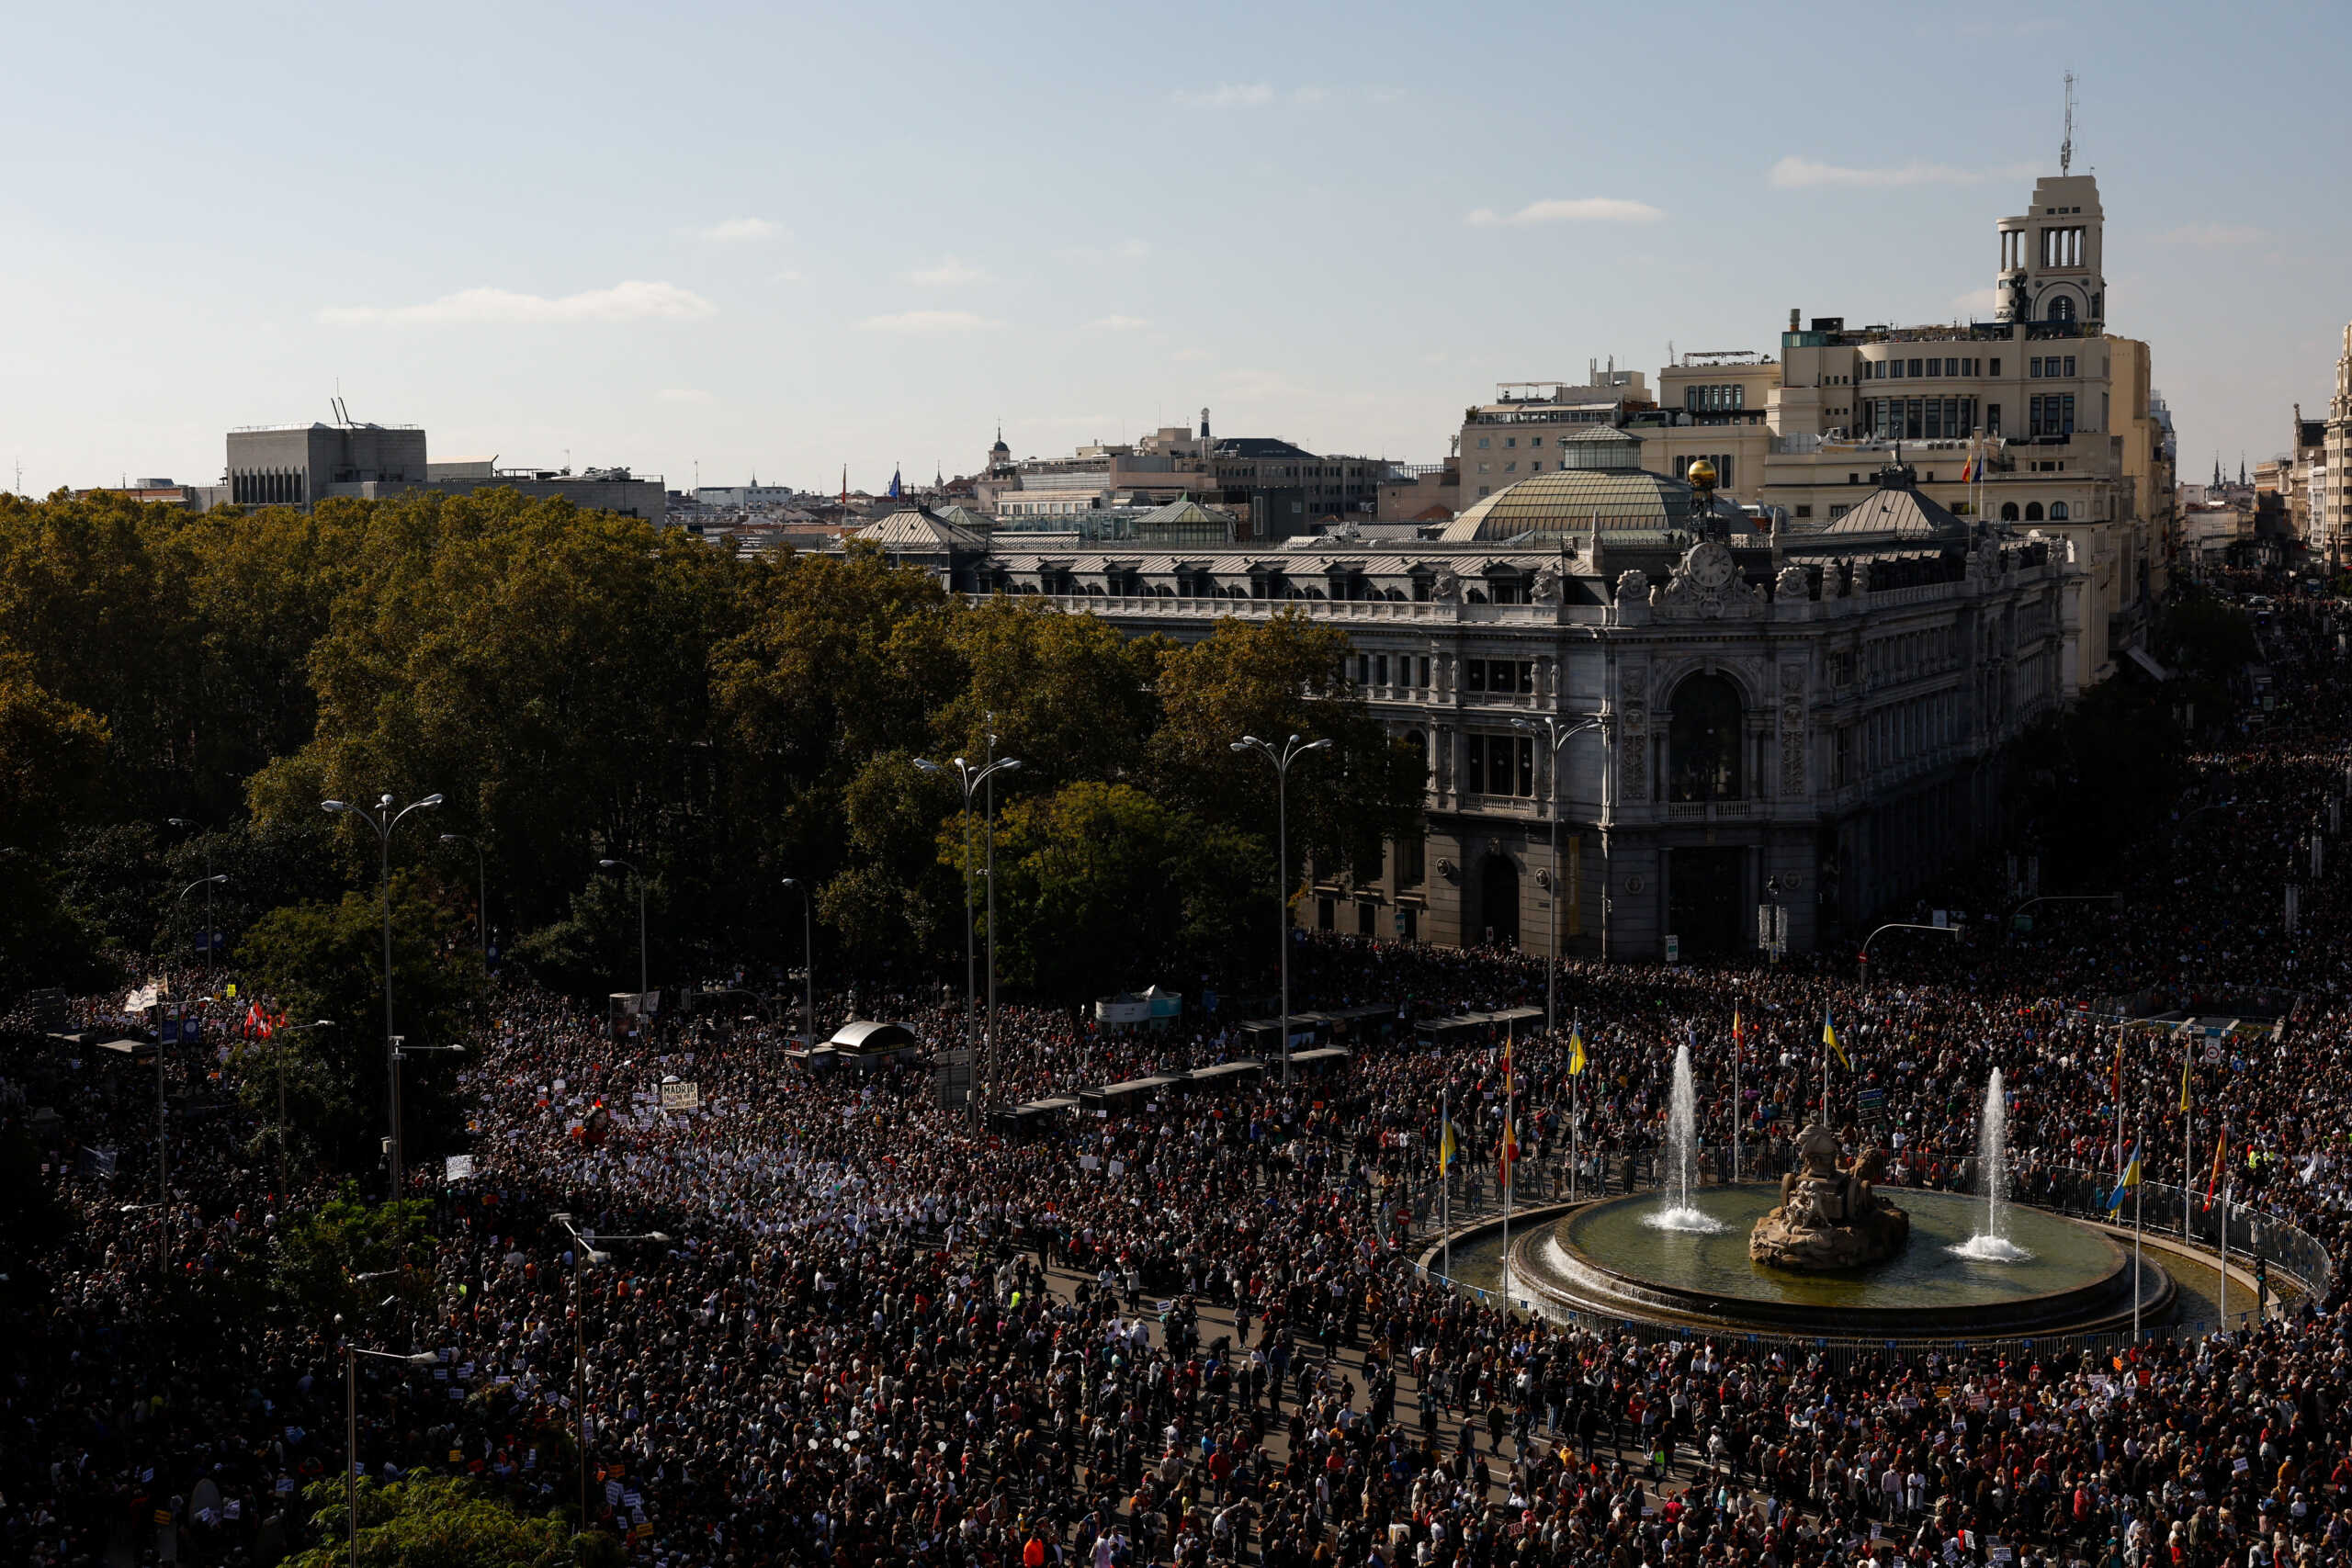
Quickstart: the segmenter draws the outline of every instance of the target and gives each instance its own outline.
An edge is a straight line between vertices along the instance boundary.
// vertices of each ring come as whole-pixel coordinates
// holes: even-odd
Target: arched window
[[[2063,292],[2051,297],[2047,304],[2046,320],[2054,322],[2073,322],[2076,317],[2075,306],[2070,296]]]
[[[2027,503],[2024,513],[2024,521],[2042,521],[2044,516],[2042,503],[2036,502]]]
[[[2053,502],[2049,507],[2049,521],[2062,521],[2068,520],[2070,515],[2068,504],[2063,502]]]
[[[2001,521],[2015,522],[2019,520],[2019,510],[2017,502],[2009,502],[2002,504],[2000,514]]]
[[[1742,705],[1737,687],[1722,676],[1700,674],[1688,677],[1677,687],[1670,703],[1668,777],[1670,799],[1679,803],[1736,799],[1742,795]]]

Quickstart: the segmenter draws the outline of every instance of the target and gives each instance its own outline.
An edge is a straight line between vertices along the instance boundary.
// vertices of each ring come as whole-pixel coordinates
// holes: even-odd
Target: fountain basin
[[[1800,1273],[1750,1261],[1747,1243],[1755,1222],[1780,1201],[1777,1186],[1747,1184],[1693,1190],[1686,1202],[1720,1224],[1713,1232],[1666,1230],[1653,1224],[1661,1200],[1646,1193],[1593,1203],[1513,1241],[1512,1293],[1555,1310],[1709,1327],[1860,1339],[1939,1338],[2086,1331],[2129,1323],[2133,1306],[2131,1249],[2099,1230],[2044,1211],[2008,1206],[2009,1239],[2032,1256],[2014,1262],[1976,1261],[1951,1252],[1984,1225],[1984,1201],[1969,1195],[1908,1189],[1889,1192],[1912,1216],[1908,1246],[1889,1260],[1852,1270]],[[2173,1285],[2162,1269],[2151,1258],[2143,1264],[2140,1305],[2144,1316],[2168,1309]]]

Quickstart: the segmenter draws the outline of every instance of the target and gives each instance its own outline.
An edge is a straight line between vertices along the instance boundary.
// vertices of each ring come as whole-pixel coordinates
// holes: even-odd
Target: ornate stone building
[[[1393,733],[1422,749],[1429,765],[1425,830],[1371,866],[1316,867],[1301,919],[1326,928],[1446,943],[1510,942],[1542,949],[1555,918],[1562,951],[1657,956],[1672,935],[1685,955],[1754,945],[1758,905],[1781,904],[1795,952],[1901,908],[1924,881],[1996,827],[1998,748],[2062,694],[2064,601],[2079,574],[2064,541],[1962,520],[1917,490],[1910,469],[1894,465],[1834,524],[1762,535],[1724,500],[1640,468],[1634,435],[1600,426],[1571,444],[1570,466],[1501,490],[1426,541],[1300,540],[1286,547],[1221,544],[1167,552],[1001,532],[989,540],[906,514],[875,525],[875,541],[899,559],[928,565],[961,592],[1021,594],[1182,639],[1207,635],[1220,618],[1301,614],[1347,629],[1357,686]],[[1555,756],[1544,720],[1563,730],[1588,717],[1598,723],[1565,739]]]

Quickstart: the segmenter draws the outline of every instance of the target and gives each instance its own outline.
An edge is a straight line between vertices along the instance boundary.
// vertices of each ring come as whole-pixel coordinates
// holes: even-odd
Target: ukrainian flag
[[[2106,1209],[2111,1213],[2120,1210],[2127,1191],[2139,1186],[2142,1179],[2142,1165],[2140,1146],[2135,1143],[2127,1158],[2119,1178],[2118,1183],[2106,1205]]]
[[[1821,1040],[1836,1056],[1841,1066],[1851,1071],[1851,1063],[1839,1043],[1834,1026],[1830,1013],[1825,1009],[1825,1018]]]
[[[1585,1048],[1578,1027],[1572,1023],[1569,1057],[1567,1071],[1569,1077],[1582,1076],[1587,1067],[1587,1059]]]
[[[1449,1118],[1442,1122],[1440,1147],[1441,1173],[1450,1173],[1451,1168],[1457,1158],[1457,1146],[1454,1132]]]

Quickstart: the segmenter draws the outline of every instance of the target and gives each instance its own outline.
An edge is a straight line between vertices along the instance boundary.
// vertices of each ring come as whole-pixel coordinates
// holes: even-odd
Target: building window
[[[2057,294],[2050,299],[2045,318],[2052,322],[2069,323],[2075,320],[2075,308],[2071,298],[2064,294]]]
[[[1810,518],[1813,514],[1813,508],[1811,503],[1798,503],[1793,509],[1793,515],[1798,518]]]
[[[2040,502],[2032,502],[2026,504],[2024,511],[2024,520],[2031,522],[2043,520],[2043,507]]]
[[[1723,676],[1698,674],[1686,678],[1673,693],[1668,733],[1670,800],[1684,802],[1739,799],[1741,795],[1742,707],[1737,688]]]
[[[2010,502],[2002,503],[2000,513],[2001,520],[2007,522],[2016,522],[2019,520],[2019,510],[2017,502]]]
[[[1985,405],[1985,429],[1988,435],[1998,436],[2001,433],[2001,405],[1996,402],[1990,402]]]
[[[2049,507],[2049,521],[2068,521],[2070,514],[2068,504],[2063,502],[2053,502]]]

